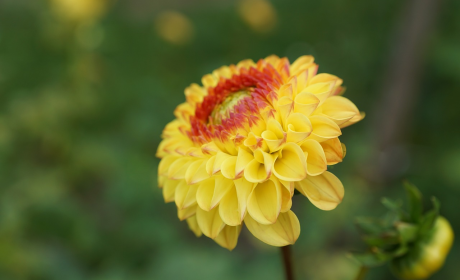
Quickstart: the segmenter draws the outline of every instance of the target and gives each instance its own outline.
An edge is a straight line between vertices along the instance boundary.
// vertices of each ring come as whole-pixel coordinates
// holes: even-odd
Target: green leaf
[[[392,251],[391,255],[392,255],[391,259],[398,257],[399,257],[405,254],[409,251],[409,247],[405,244],[404,244],[400,246],[396,249],[397,250]]]
[[[399,222],[395,225],[401,239],[402,244],[407,244],[416,240],[418,236],[419,228],[419,226],[412,224],[401,222]]]
[[[380,248],[386,246],[390,246],[398,244],[400,241],[399,235],[397,232],[393,231],[390,231],[383,233],[380,235],[367,235],[362,238],[365,243],[372,247],[378,247]]]
[[[378,252],[369,252],[367,253],[357,253],[351,254],[351,257],[356,260],[362,265],[368,267],[378,266],[383,264],[392,258],[391,257],[390,255]]]
[[[432,197],[433,209],[432,209],[425,214],[422,218],[419,229],[421,235],[424,235],[429,233],[433,227],[435,222],[439,215],[440,206],[440,202],[434,197]]]
[[[408,197],[409,207],[409,221],[415,223],[419,223],[422,215],[422,196],[419,190],[412,184],[405,180],[404,185]]]

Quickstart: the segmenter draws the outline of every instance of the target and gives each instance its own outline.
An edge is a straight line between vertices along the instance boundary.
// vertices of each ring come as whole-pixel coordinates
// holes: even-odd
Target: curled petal
[[[182,209],[178,209],[178,218],[182,221],[191,217],[192,215],[193,217],[196,213],[196,207],[197,209],[196,203],[195,205]]]
[[[158,167],[158,174],[164,176],[168,176],[168,171],[172,163],[174,163],[179,157],[172,155],[168,155],[163,158],[162,158]]]
[[[300,113],[308,117],[309,116],[315,111],[318,106],[320,102],[319,98],[313,94],[307,92],[303,92],[299,94],[295,97],[294,104],[294,112],[296,113]]]
[[[198,187],[196,194],[196,200],[198,204],[203,210],[208,211],[212,209],[217,205],[218,205],[222,198],[234,185],[233,181],[226,178],[220,175],[218,176],[214,176],[208,179],[201,182]]]
[[[291,75],[295,75],[302,71],[311,67],[314,65],[314,57],[310,55],[300,56],[296,61],[294,61],[290,67],[290,69]]]
[[[219,213],[223,221],[228,225],[233,226],[240,225],[242,220],[241,216],[237,193],[235,188],[231,188],[228,192],[222,199],[219,206]]]
[[[249,197],[253,190],[256,185],[255,183],[250,182],[243,178],[234,181],[238,199],[239,210],[240,216],[240,220],[243,220],[246,213],[247,208],[247,204]]]
[[[168,172],[168,177],[171,179],[178,180],[183,179],[185,178],[185,174],[187,170],[190,165],[195,160],[185,157],[178,159],[171,164],[169,169]]]
[[[278,151],[281,147],[286,141],[286,134],[283,130],[282,126],[279,123],[279,122],[273,119],[270,119],[267,125],[267,130],[262,133],[262,137],[266,143],[271,153]]]
[[[272,172],[273,164],[275,159],[274,155],[264,152],[259,149],[254,152],[254,159],[247,166],[244,172],[244,177],[250,182],[256,183],[266,181],[270,176]]]
[[[327,162],[328,165],[333,165],[338,163],[342,161],[345,155],[344,152],[344,146],[343,146],[338,138],[334,138],[320,143],[323,148]]]
[[[287,97],[292,99],[293,97],[293,91],[292,84],[285,84],[280,88],[278,92],[278,96],[282,98],[283,97]]]
[[[213,240],[221,246],[231,251],[236,247],[239,235],[241,231],[241,225],[235,226],[230,226],[226,225],[221,231],[217,237]]]
[[[236,178],[236,171],[235,173],[236,168],[237,156],[231,156],[222,163],[221,170],[222,175],[227,178],[233,180]]]
[[[330,96],[332,92],[333,84],[332,82],[328,82],[324,83],[318,83],[310,85],[304,89],[301,93],[311,93],[315,95],[320,101],[320,105],[321,104]]]
[[[281,191],[282,199],[281,208],[280,212],[284,213],[291,209],[292,205],[292,196],[290,190],[284,186],[281,187]],[[291,182],[293,186],[295,184]]]
[[[199,227],[205,236],[209,237],[213,239],[216,238],[223,228],[224,228],[225,224],[220,217],[218,207],[213,209],[209,211],[206,211],[198,207],[196,213],[197,222]]]
[[[287,122],[287,126],[288,130],[287,135],[287,142],[292,142],[297,143],[302,141],[308,137],[311,134],[312,130],[312,125],[309,119],[305,115],[298,113],[293,113],[288,117]]]
[[[304,152],[306,157],[307,165],[307,174],[311,176],[315,176],[320,174],[327,170],[327,162],[325,153],[320,143],[315,140],[309,139],[302,143],[301,148]]]
[[[280,98],[277,103],[277,111],[279,114],[281,119],[281,123],[284,124],[285,124],[287,120],[289,115],[293,109],[293,101],[290,97],[286,97],[286,96]]]
[[[335,87],[339,87],[343,82],[343,80],[334,75],[329,74],[325,73],[321,73],[315,76],[310,80],[310,84],[322,83],[329,82],[334,82]]]
[[[301,148],[297,144],[291,143],[287,143],[279,153],[278,157],[275,161],[273,171],[276,177],[282,180],[287,181],[298,181],[304,179],[307,175],[306,169],[307,169],[305,156]]]
[[[365,114],[364,112],[360,112],[360,113],[356,115],[351,119],[344,123],[340,125],[340,128],[343,128],[351,125],[355,123],[360,121],[365,118]]]
[[[202,152],[205,154],[212,155],[216,155],[220,150],[214,142],[210,142],[210,143],[203,144],[201,147]]]
[[[175,193],[177,185],[182,181],[176,180],[166,179],[163,188],[163,196],[166,203],[174,201],[175,197]]]
[[[313,130],[310,136],[310,138],[319,141],[317,142],[322,142],[327,140],[330,139],[335,138],[341,135],[341,131],[339,126],[333,121],[323,116],[320,116],[316,115],[314,116],[310,116],[310,120],[312,124]]]
[[[243,175],[244,170],[249,163],[254,159],[254,156],[248,152],[241,148],[239,148],[237,159],[235,167],[235,174],[238,178],[242,173]]]
[[[245,217],[244,221],[249,231],[257,238],[263,242],[270,245],[280,247],[294,244],[298,238],[300,234],[300,225],[299,221],[294,213],[290,210],[285,213],[280,214],[277,220],[274,224],[268,225],[261,224],[256,221],[249,215]]]
[[[196,215],[194,216],[192,216],[186,219],[188,225],[190,230],[197,236],[195,237],[200,237],[202,234],[202,232],[198,225]]]
[[[264,224],[271,224],[275,223],[279,214],[281,209],[282,197],[282,188],[283,188],[277,180],[269,180],[262,183],[257,184],[253,190],[249,197],[248,204],[248,212],[251,217],[259,223]]]
[[[175,198],[176,206],[180,209],[184,209],[196,203],[196,195],[198,187],[197,185],[187,185],[187,184],[184,179],[177,185],[175,193]]]
[[[224,161],[231,157],[231,156],[227,154],[222,152],[218,152],[216,155],[214,160],[213,161],[212,174],[215,174],[221,170],[221,167]],[[207,170],[209,171],[208,167]]]
[[[338,125],[340,126],[345,123],[355,118],[356,120],[355,122],[361,119],[360,117],[360,113],[358,109],[351,101],[344,97],[340,96],[332,96],[325,101],[321,107],[321,113],[326,116],[332,120]],[[355,116],[359,117],[356,119]]]
[[[317,207],[322,210],[330,210],[335,209],[342,200],[344,196],[344,189],[342,184],[340,180],[334,175],[327,171],[322,174],[317,176],[310,176],[303,180],[295,183],[298,190],[300,192],[305,196]]]
[[[192,185],[190,184],[195,184],[204,180],[210,177],[211,176],[207,173],[206,168],[207,160],[198,160],[192,163],[191,163],[186,172],[185,177],[187,184]]]

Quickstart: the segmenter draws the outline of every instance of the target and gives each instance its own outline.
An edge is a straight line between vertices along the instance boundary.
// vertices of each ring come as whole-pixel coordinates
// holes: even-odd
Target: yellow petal
[[[364,112],[360,112],[360,114],[355,115],[353,118],[346,122],[340,125],[340,128],[343,128],[351,125],[359,121],[360,121],[365,118],[365,114]]]
[[[176,180],[183,179],[185,178],[185,174],[187,170],[190,165],[194,160],[189,158],[183,157],[182,157],[173,162],[170,166],[170,167],[168,171],[168,178]]]
[[[202,232],[198,225],[196,215],[190,217],[186,220],[188,225],[190,229],[196,236],[196,237],[200,237],[202,234]]]
[[[184,92],[186,97],[187,101],[194,106],[195,104],[200,103],[203,99],[203,98],[207,93],[205,89],[201,87],[197,84],[191,84],[190,86],[186,88]]]
[[[164,185],[166,180],[169,179],[166,176],[158,175],[157,180],[158,178],[158,186],[159,188],[163,188]]]
[[[183,209],[188,207],[196,203],[196,195],[198,187],[197,185],[187,185],[187,184],[184,179],[177,185],[175,193],[175,200],[176,204],[179,209]]]
[[[249,163],[250,162],[254,159],[253,155],[241,148],[239,148],[237,159],[235,167],[235,175],[238,177],[242,175],[244,171],[244,170]]]
[[[306,92],[303,92],[298,94],[295,98],[294,103],[294,112],[296,113],[300,113],[308,117],[309,116],[315,111],[318,106],[320,102],[320,100],[314,94]]]
[[[199,227],[205,236],[209,237],[213,239],[216,238],[225,225],[220,216],[218,207],[213,209],[209,211],[206,211],[198,207],[196,212],[197,222]]]
[[[212,170],[212,174],[215,174],[221,170],[222,163],[231,156],[227,154],[222,152],[218,152],[216,155],[214,162],[213,168]]]
[[[260,149],[254,151],[254,159],[247,166],[244,172],[244,177],[249,181],[254,183],[266,181],[271,175],[275,156],[271,154],[264,152]]]
[[[279,179],[280,183],[288,190],[292,198],[293,194],[294,196],[294,191],[295,187],[294,186],[294,182],[286,181]]]
[[[206,166],[206,171],[210,176],[213,175],[213,171],[214,165],[216,159],[216,155],[213,156],[207,161]]]
[[[279,212],[280,214],[282,199],[282,192],[280,183],[276,180],[269,180],[262,183],[257,184],[250,195],[249,198],[247,207],[249,215],[251,215],[253,219],[262,224],[272,224],[276,222]]]
[[[242,226],[230,226],[226,225],[221,231],[217,237],[213,240],[221,246],[231,251],[236,247],[239,235],[241,231]]]
[[[310,85],[304,89],[301,93],[311,93],[315,95],[320,101],[320,105],[330,96],[332,92],[333,84],[330,82],[326,82],[324,83],[318,83]]]
[[[301,148],[304,152],[306,157],[307,163],[307,174],[311,176],[315,176],[320,174],[327,170],[327,163],[325,153],[320,143],[315,140],[309,139],[302,143]]]
[[[283,130],[281,124],[280,126],[279,122],[271,118],[268,122],[267,126],[267,130],[262,133],[262,137],[266,143],[271,153],[278,151],[281,147],[286,141],[286,134]]]
[[[279,157],[275,160],[274,165],[273,172],[277,178],[286,181],[298,181],[303,179],[307,176],[306,169],[306,159],[304,154],[301,148],[297,144],[291,143],[287,143],[279,153]]]
[[[284,84],[278,91],[278,96],[282,98],[283,97],[288,97],[292,99],[293,97],[293,91],[292,84]]]
[[[283,124],[285,124],[289,115],[293,109],[294,105],[293,104],[293,100],[289,97],[286,96],[279,99],[278,98],[277,107],[277,111],[280,115],[282,125]]]
[[[208,74],[202,77],[202,83],[205,88],[213,87],[217,85],[218,81],[216,77],[215,76],[211,74]]]
[[[210,177],[211,176],[207,173],[206,168],[207,160],[198,160],[190,164],[190,165],[186,172],[185,177],[187,184],[192,185],[190,184],[195,184],[204,180]]]
[[[322,104],[321,109],[322,114],[333,120],[339,126],[349,121],[356,116],[360,117],[360,113],[357,107],[351,101],[344,97],[340,96],[333,96],[329,98]]]
[[[237,193],[235,188],[233,188],[229,190],[229,191],[222,199],[219,206],[219,213],[223,221],[228,225],[233,226],[240,225],[242,220],[238,201]]]
[[[268,179],[269,178],[269,174],[267,174],[265,168],[264,164],[259,162],[255,159],[254,158],[246,167],[244,173],[244,177],[247,181],[255,183],[262,182]]]
[[[198,189],[196,195],[196,200],[199,206],[206,211],[213,209],[217,205],[218,205],[222,198],[234,185],[233,181],[226,178],[220,175],[214,176],[208,179],[203,181],[199,184]]]
[[[196,211],[197,207],[196,204],[187,208],[182,209],[178,209],[178,218],[182,221],[191,217],[192,215],[193,217],[196,213]]]
[[[158,167],[158,174],[163,176],[167,176],[168,175],[168,171],[172,163],[176,161],[179,158],[176,156],[172,155],[168,155],[161,159],[160,163]]]
[[[298,113],[293,113],[288,117],[287,122],[288,131],[287,134],[287,142],[292,142],[297,143],[302,141],[308,137],[311,134],[312,130],[312,125],[309,119],[305,115]]]
[[[175,193],[177,185],[181,182],[180,180],[176,180],[166,179],[163,188],[163,196],[166,203],[174,201],[175,197]]]
[[[220,151],[216,144],[214,142],[210,142],[210,143],[203,144],[201,147],[202,152],[205,154],[211,155],[215,155]]]
[[[281,189],[282,200],[280,212],[284,213],[291,209],[292,205],[292,196],[290,190],[282,186]]]
[[[322,83],[327,82],[334,82],[334,86],[337,87],[339,87],[343,82],[343,80],[333,75],[325,73],[321,73],[315,76],[310,80],[310,84]]]
[[[334,138],[320,143],[323,148],[327,162],[328,165],[333,165],[343,161],[344,155],[344,150],[342,145],[339,139],[338,138]]]
[[[257,238],[263,242],[270,245],[280,247],[294,244],[298,238],[300,234],[300,225],[299,221],[294,213],[290,209],[288,212],[280,214],[275,224],[267,225],[260,224],[256,221],[249,215],[245,217],[244,221],[249,231]]]
[[[338,125],[333,121],[323,116],[320,116],[316,115],[314,116],[310,116],[310,120],[312,124],[313,128],[313,130],[310,136],[309,135],[310,138],[319,141],[317,142],[322,142],[327,140],[330,139],[335,138],[341,135],[341,131]]]
[[[246,213],[247,208],[247,204],[249,197],[253,190],[253,188],[257,185],[253,183],[248,181],[244,178],[242,178],[234,181],[237,194],[238,198],[239,212],[241,216],[240,215],[240,220],[243,220]]]
[[[344,196],[344,189],[342,184],[340,180],[334,175],[327,171],[322,174],[317,176],[310,176],[300,182],[296,182],[296,188],[304,195],[317,207],[322,210],[330,210],[335,209],[342,200]]]
[[[300,71],[307,69],[313,65],[314,63],[314,57],[310,55],[300,56],[290,67],[290,71],[291,75],[295,75]]]
[[[227,178],[232,180],[236,178],[236,173],[235,173],[237,158],[237,156],[231,156],[224,161],[221,166],[221,172],[223,176]]]

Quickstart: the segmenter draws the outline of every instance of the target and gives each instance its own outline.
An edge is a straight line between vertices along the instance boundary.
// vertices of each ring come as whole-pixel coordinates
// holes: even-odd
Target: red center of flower
[[[276,94],[274,90],[279,88],[282,81],[281,74],[269,64],[260,61],[257,65],[257,69],[252,67],[249,69],[241,68],[239,74],[227,79],[222,78],[216,86],[208,89],[208,95],[204,97],[203,101],[196,106],[195,115],[190,118],[191,130],[186,133],[194,142],[202,144],[212,141],[213,137],[224,141],[236,136],[238,128],[249,128],[257,122],[260,117],[260,112],[266,107],[271,105],[276,98]]]

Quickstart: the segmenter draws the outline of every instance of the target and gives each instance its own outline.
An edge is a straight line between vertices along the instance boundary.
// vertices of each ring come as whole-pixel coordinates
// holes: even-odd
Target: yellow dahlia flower
[[[328,74],[317,74],[317,67],[312,56],[302,56],[290,65],[289,59],[270,56],[255,63],[251,60],[243,60],[236,65],[224,66],[202,78],[202,85],[194,84],[185,89],[186,102],[179,105],[174,112],[176,119],[169,123],[164,130],[157,154],[161,159],[158,172],[159,184],[166,202],[176,201],[179,220],[186,220],[191,230],[198,236],[203,234],[213,239],[220,245],[231,250],[236,246],[243,222],[255,237],[268,244],[275,246],[284,246],[295,243],[300,233],[300,223],[291,209],[294,188],[304,195],[317,207],[324,210],[332,210],[340,203],[344,195],[344,188],[339,179],[327,170],[327,166],[341,162],[345,154],[344,146],[339,140],[341,129],[364,118],[352,101],[339,95],[343,92],[341,78]]]

